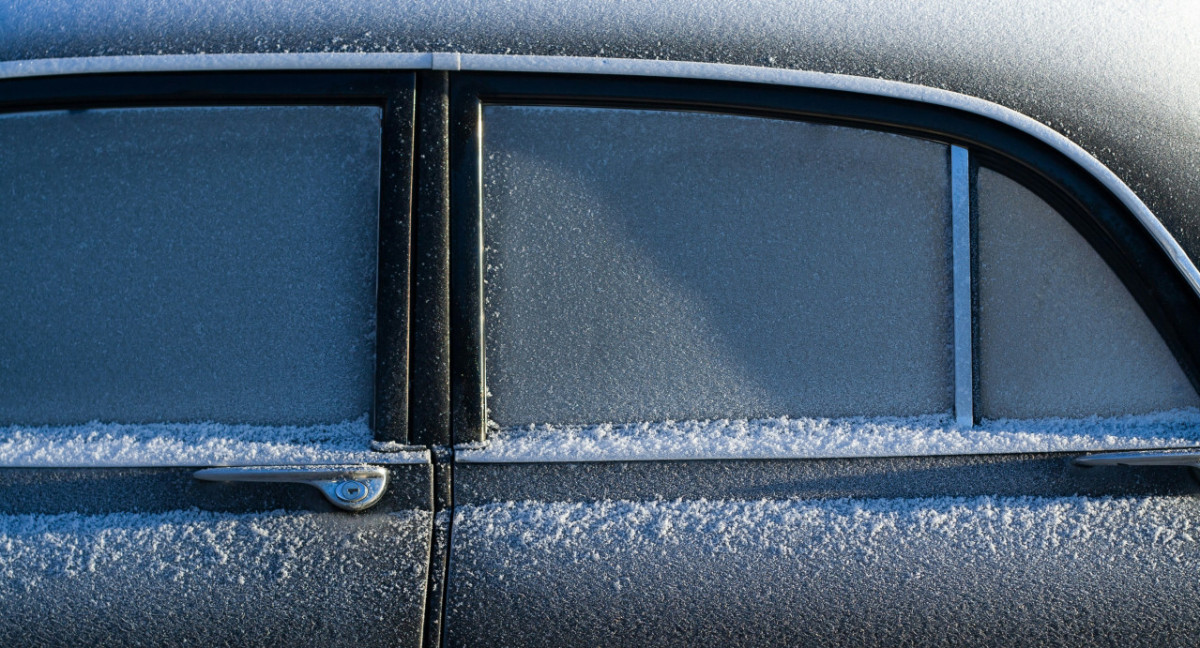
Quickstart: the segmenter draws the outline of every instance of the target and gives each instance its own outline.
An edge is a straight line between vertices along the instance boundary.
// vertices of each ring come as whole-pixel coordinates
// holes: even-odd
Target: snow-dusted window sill
[[[796,459],[1065,452],[1191,447],[1200,445],[1200,410],[1189,408],[1149,414],[1108,417],[986,420],[971,428],[958,428],[950,415],[871,418],[781,418],[746,420],[720,420],[577,426],[536,425],[493,429],[486,443],[458,446],[456,460],[467,463],[512,463],[734,459]]]
[[[60,427],[14,426],[0,427],[0,467],[133,467],[361,464],[399,464],[428,463],[430,458],[427,450],[386,448],[386,452],[372,452],[372,432],[364,418],[330,425],[302,426],[261,426],[208,423],[130,424],[93,423]]]

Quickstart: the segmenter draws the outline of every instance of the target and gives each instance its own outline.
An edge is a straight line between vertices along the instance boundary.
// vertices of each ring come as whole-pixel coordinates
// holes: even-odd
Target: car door
[[[452,414],[456,446],[445,636],[449,645],[1183,645],[1200,629],[1195,606],[1197,483],[1186,466],[1090,467],[1079,462],[1084,452],[1196,446],[1197,295],[1152,223],[1140,218],[1106,184],[1028,130],[965,111],[861,92],[663,79],[463,73],[450,80]],[[1095,466],[1130,461],[1112,456],[1090,459]]]
[[[408,445],[408,279],[415,85],[413,74],[327,73],[102,75],[5,81],[0,97],[0,537],[0,643],[7,645],[162,645],[417,646],[422,641],[432,526],[431,458],[424,446]]]

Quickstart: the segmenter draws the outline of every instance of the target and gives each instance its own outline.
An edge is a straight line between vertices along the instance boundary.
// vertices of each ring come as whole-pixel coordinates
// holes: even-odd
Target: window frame
[[[302,72],[211,72],[105,74],[17,79],[0,82],[0,113],[119,108],[229,106],[375,106],[382,110],[377,264],[375,360],[370,424],[376,441],[409,444],[409,348],[408,337],[413,138],[415,78],[412,72]]]
[[[1114,271],[1158,330],[1195,389],[1200,387],[1200,296],[1144,223],[1100,179],[1062,151],[1026,131],[981,114],[934,103],[838,89],[678,77],[522,72],[408,69],[402,63],[387,69],[88,73],[0,80],[0,112],[132,107],[283,105],[371,105],[383,108],[375,386],[371,422],[376,442],[440,445],[483,441],[487,426],[484,345],[481,111],[484,104],[595,107],[696,111],[820,123],[877,130],[927,139],[969,150],[971,237],[976,230],[975,180],[980,166],[990,167],[1021,183],[1062,214]],[[976,244],[971,245],[972,346],[977,347],[978,298]],[[971,371],[977,396],[979,370]]]
[[[973,402],[979,402],[978,281],[976,178],[981,165],[999,171],[1028,188],[1061,214],[1115,272],[1163,338],[1195,390],[1200,391],[1200,313],[1200,297],[1140,220],[1098,179],[1060,151],[1020,129],[971,112],[917,101],[837,90],[678,78],[490,72],[455,72],[449,76],[450,262],[450,402],[453,444],[484,442],[487,420],[484,300],[483,179],[483,105],[591,107],[694,111],[812,122],[882,131],[932,140],[969,151],[968,174],[971,251],[971,348]],[[979,421],[976,407],[969,420]]]

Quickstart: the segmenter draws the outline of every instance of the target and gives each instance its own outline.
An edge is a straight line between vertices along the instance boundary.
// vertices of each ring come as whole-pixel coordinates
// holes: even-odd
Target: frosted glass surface
[[[501,425],[690,419],[717,417],[895,415],[946,412],[951,408],[951,318],[947,147],[891,134],[822,125],[711,114],[610,109],[487,106],[484,113],[485,313],[489,418]]]
[[[997,172],[981,168],[978,178],[979,323],[981,415],[990,418],[1011,418],[1129,414],[1200,405],[1200,400],[1156,329],[1112,270],[1063,217],[1029,190]]]
[[[369,410],[372,398],[380,115],[375,107],[212,107],[97,110],[16,114],[0,118],[0,407],[0,423],[61,424],[88,422],[214,421],[271,424],[305,424],[358,418]]]

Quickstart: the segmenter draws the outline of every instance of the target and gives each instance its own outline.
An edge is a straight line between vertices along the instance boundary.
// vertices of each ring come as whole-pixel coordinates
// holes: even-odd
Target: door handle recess
[[[210,468],[199,470],[194,474],[194,478],[206,481],[284,483],[302,483],[318,488],[327,500],[338,508],[349,511],[362,511],[371,507],[381,499],[388,485],[388,470],[380,466],[361,466],[327,466],[311,467],[289,466],[255,466]]]
[[[1180,450],[1160,450],[1119,452],[1095,454],[1077,457],[1073,460],[1073,464],[1086,467],[1119,465],[1132,466],[1188,466],[1194,468],[1200,468],[1200,449],[1184,449]]]

